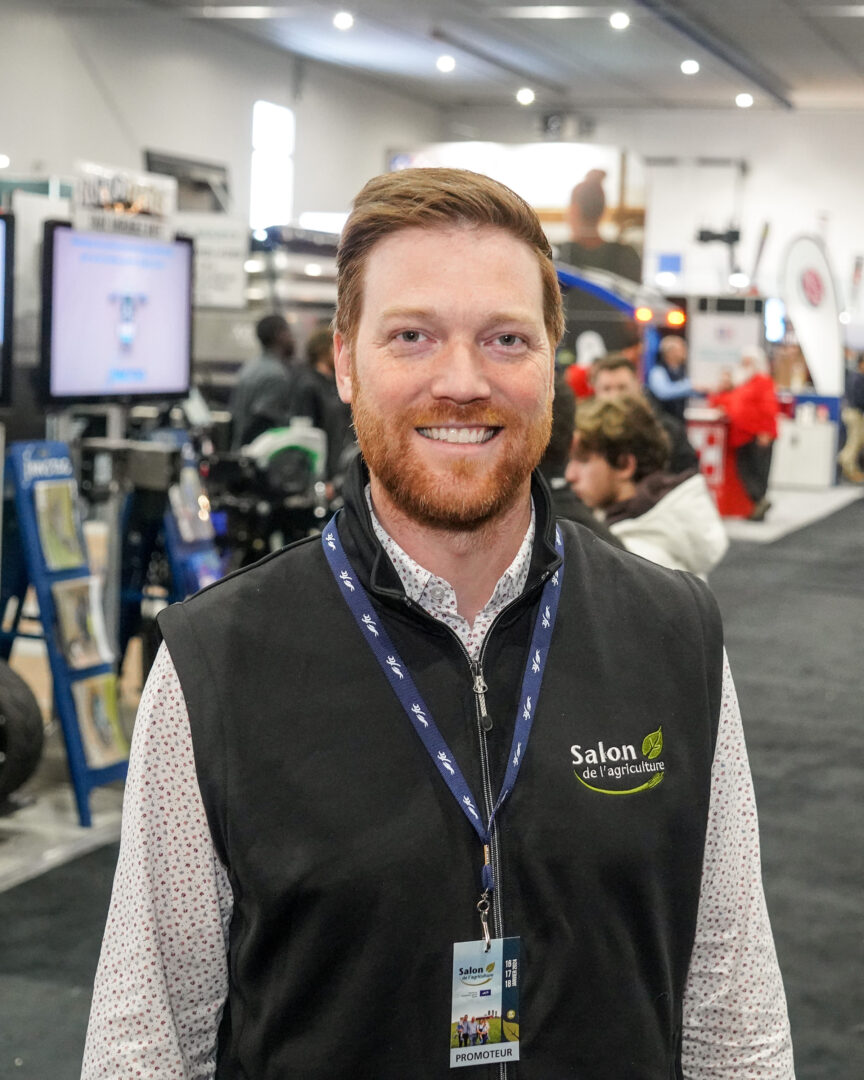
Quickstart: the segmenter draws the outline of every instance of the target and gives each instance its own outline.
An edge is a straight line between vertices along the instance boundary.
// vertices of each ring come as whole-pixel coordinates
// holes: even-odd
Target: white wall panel
[[[70,174],[76,161],[83,159],[133,168],[143,167],[142,150],[148,148],[228,164],[235,212],[244,216],[248,211],[252,105],[260,97],[295,109],[297,122],[295,215],[307,210],[342,211],[365,180],[383,170],[389,148],[439,138],[439,111],[327,66],[294,60],[290,55],[198,21],[190,22],[160,11],[118,11],[107,14],[54,15],[4,7],[0,14],[0,151],[13,159],[7,175]]]

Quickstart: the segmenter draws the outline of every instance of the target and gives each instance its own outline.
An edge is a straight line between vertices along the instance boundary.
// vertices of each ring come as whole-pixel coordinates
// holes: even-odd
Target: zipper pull
[[[477,696],[480,712],[480,721],[482,729],[487,732],[491,730],[493,726],[492,720],[487,711],[485,695],[488,688],[481,669],[479,663],[472,664],[473,680],[473,690]]]

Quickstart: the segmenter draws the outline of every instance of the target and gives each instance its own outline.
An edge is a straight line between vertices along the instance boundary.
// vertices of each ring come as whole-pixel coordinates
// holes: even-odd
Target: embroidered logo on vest
[[[629,795],[655,788],[662,782],[665,775],[665,764],[660,758],[663,752],[663,736],[662,727],[646,735],[641,744],[641,759],[637,757],[635,746],[631,744],[607,746],[600,740],[595,747],[582,748],[581,744],[574,744],[570,749],[575,778],[591,792],[607,795]]]

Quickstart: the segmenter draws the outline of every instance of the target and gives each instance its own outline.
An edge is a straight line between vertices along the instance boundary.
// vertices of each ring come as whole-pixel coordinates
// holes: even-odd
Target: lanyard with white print
[[[490,854],[492,830],[496,816],[514,787],[530,735],[555,624],[563,574],[563,543],[560,530],[556,525],[556,551],[562,561],[556,572],[550,576],[544,587],[533,630],[529,656],[523,677],[510,756],[500,794],[485,825],[481,818],[478,806],[462,773],[430,713],[407,667],[402,661],[347,557],[339,537],[337,512],[322,533],[323,549],[335,579],[363,635],[417,733],[443,779],[483,844],[484,862],[482,873],[483,892],[477,906],[487,947],[489,942],[488,920],[489,896],[495,887]]]

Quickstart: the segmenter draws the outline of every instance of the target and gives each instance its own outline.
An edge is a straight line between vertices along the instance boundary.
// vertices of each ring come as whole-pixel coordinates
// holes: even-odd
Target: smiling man
[[[579,526],[553,520],[544,482],[534,472],[550,432],[554,348],[562,331],[561,304],[549,247],[535,214],[512,191],[476,173],[413,169],[371,180],[356,199],[339,252],[335,360],[339,392],[351,405],[362,455],[345,484],[345,507],[321,534],[276,553],[162,614],[163,645],[145,689],[134,736],[119,865],[94,996],[83,1077],[443,1080],[455,1066],[495,1080],[793,1077],[786,1010],[762,893],[752,789],[717,610],[702,583],[619,552]],[[488,1021],[488,1038],[466,1038],[466,1017]]]

